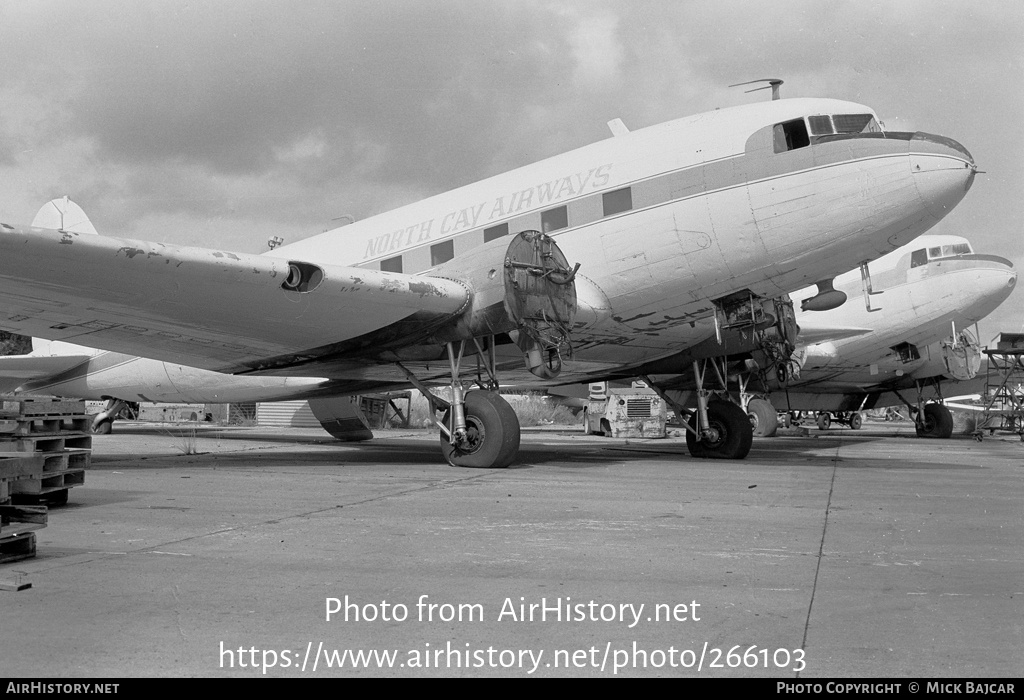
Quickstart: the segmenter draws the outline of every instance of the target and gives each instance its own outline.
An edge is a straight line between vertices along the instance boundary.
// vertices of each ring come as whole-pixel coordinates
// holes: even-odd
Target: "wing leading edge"
[[[278,258],[40,229],[15,229],[4,225],[0,232],[0,293],[6,301],[0,316],[0,328],[25,335],[64,341],[234,374],[261,368],[273,357],[277,366],[319,357],[338,344],[392,329],[395,337],[419,338],[465,311],[473,296],[466,285],[452,280],[291,261]]]

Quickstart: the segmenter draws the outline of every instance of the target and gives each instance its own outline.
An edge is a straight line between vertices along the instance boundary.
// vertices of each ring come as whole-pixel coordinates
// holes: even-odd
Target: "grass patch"
[[[168,435],[175,439],[174,447],[185,455],[192,455],[199,454],[197,430],[193,428],[179,430],[177,435],[170,431],[166,431]]]

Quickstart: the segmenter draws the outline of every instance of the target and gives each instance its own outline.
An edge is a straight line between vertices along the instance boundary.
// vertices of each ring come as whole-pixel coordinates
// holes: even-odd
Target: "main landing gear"
[[[776,435],[779,424],[778,413],[770,401],[762,398],[751,398],[747,404],[747,415],[752,427],[752,435],[760,437],[771,437]]]
[[[488,381],[483,380],[478,369],[477,383],[482,389],[466,391],[460,378],[461,365],[467,341],[449,342],[446,346],[451,370],[450,401],[433,394],[427,386],[399,363],[410,382],[419,389],[430,404],[434,413],[443,411],[443,419],[432,416],[434,423],[439,427],[442,453],[448,463],[456,467],[504,468],[510,465],[517,455],[520,443],[520,425],[514,409],[499,395],[495,369],[494,339],[492,335],[485,350],[479,339],[471,339],[478,351],[477,355],[488,375]]]
[[[113,422],[120,414],[123,409],[128,405],[126,401],[111,398],[113,399],[108,399],[105,409],[94,417],[91,428],[92,432],[96,434],[110,434],[112,431]]]
[[[520,425],[513,409],[496,391],[475,390],[465,393],[464,416],[465,427],[454,442],[450,439],[450,430],[442,429],[440,438],[442,453],[451,466],[503,468],[508,466],[516,456],[520,443]],[[444,420],[445,426],[451,425],[453,420],[452,409],[448,408]]]
[[[704,388],[705,376],[709,363],[723,388],[726,384],[725,374],[715,359],[692,362],[697,385],[697,408],[685,424],[687,448],[692,456],[701,458],[744,459],[752,447],[753,427],[745,411],[735,403],[715,397],[713,391]]]
[[[952,415],[948,408],[941,404],[931,403],[924,406],[923,412],[919,413],[915,418],[915,429],[918,437],[945,439],[951,437],[953,430],[953,420]]]
[[[935,381],[936,390],[939,402],[926,403],[923,397],[923,390],[927,383],[918,379],[916,386],[918,395],[916,405],[909,402],[897,391],[893,391],[909,408],[911,416],[915,422],[915,429],[918,437],[927,438],[947,439],[952,436],[954,426],[952,414],[946,406],[941,403],[942,399],[939,383]]]

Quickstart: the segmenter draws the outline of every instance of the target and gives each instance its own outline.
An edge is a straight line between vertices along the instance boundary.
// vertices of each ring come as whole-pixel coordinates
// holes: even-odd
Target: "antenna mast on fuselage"
[[[773,78],[767,79],[759,79],[730,85],[727,87],[733,87],[766,82],[769,84],[761,87],[745,91],[747,93],[771,88],[772,92],[772,100],[780,100],[780,92],[779,87],[785,82],[781,79]]]

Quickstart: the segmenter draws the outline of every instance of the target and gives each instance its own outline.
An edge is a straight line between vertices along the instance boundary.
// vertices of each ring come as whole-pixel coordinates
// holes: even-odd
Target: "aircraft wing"
[[[23,355],[19,356],[0,356],[0,392],[5,392],[13,390],[30,380],[53,376],[61,373],[91,359],[91,355],[38,356]]]
[[[801,322],[797,342],[802,345],[810,345],[864,335],[871,333],[873,329],[854,327],[824,326],[806,326]]]
[[[467,308],[472,295],[464,284],[446,279],[408,275],[213,250],[40,229],[17,229],[4,225],[0,229],[0,328],[21,334],[69,342],[218,371],[234,373],[296,365],[308,360],[390,342],[401,343],[421,338]]]

